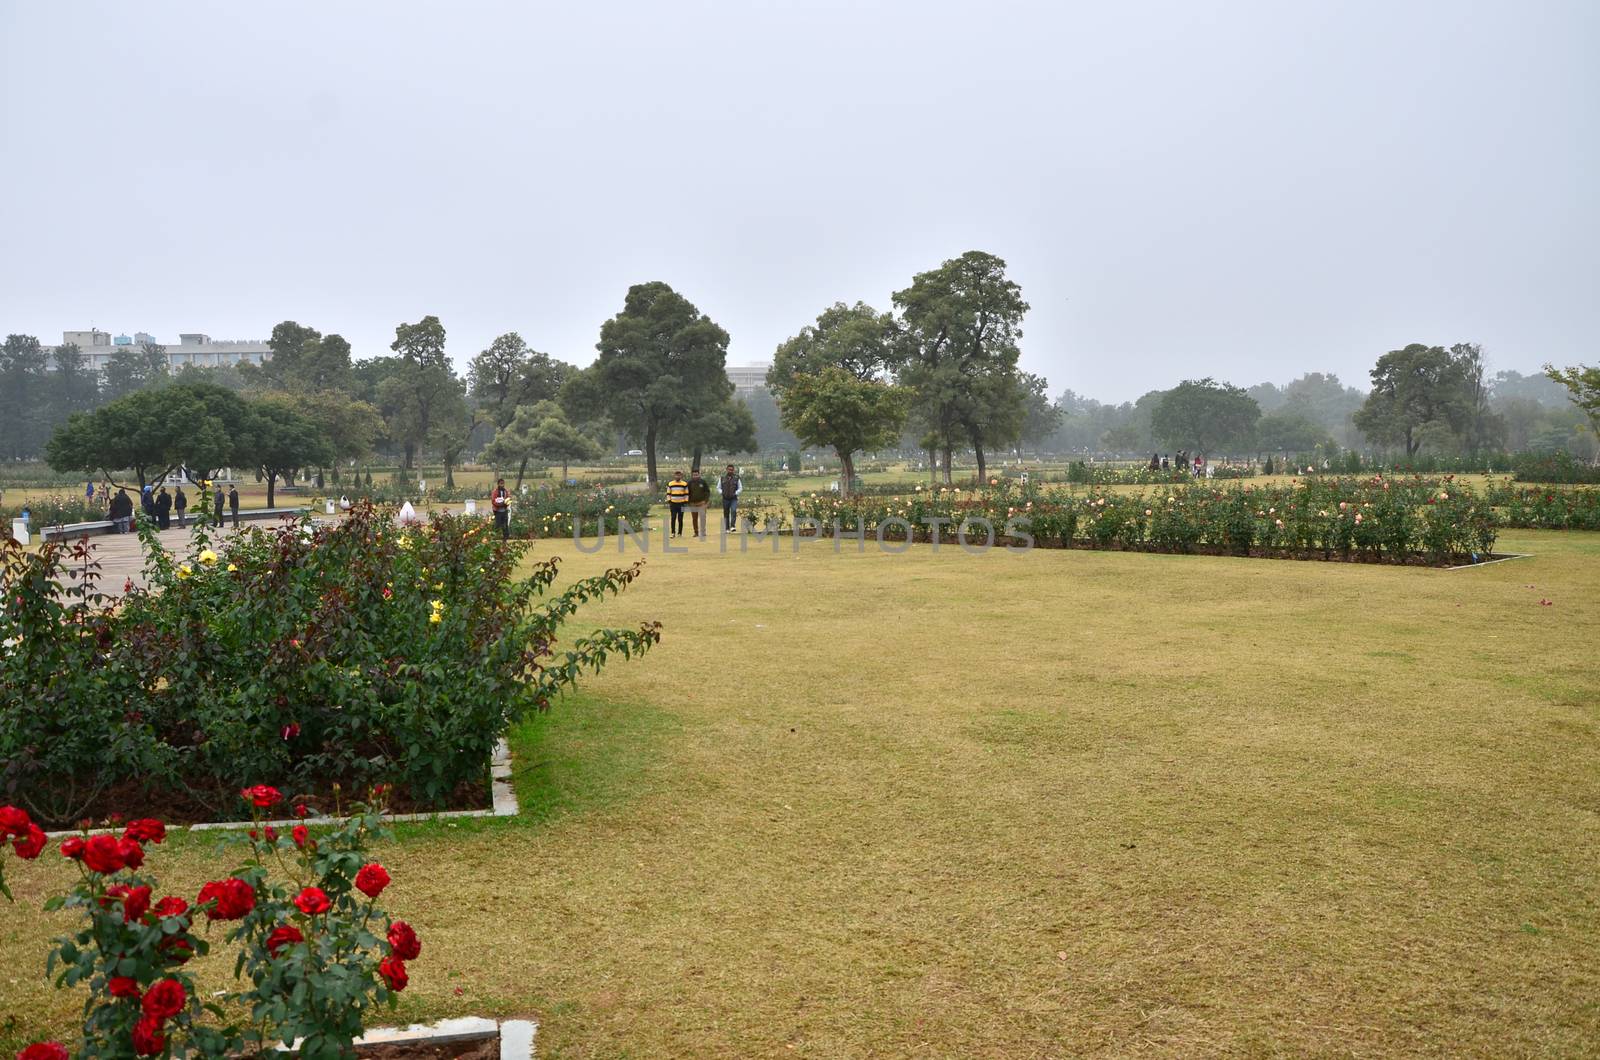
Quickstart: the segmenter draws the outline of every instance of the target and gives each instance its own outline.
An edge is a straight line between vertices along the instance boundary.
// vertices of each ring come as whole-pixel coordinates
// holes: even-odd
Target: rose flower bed
[[[93,559],[86,545],[47,545],[31,556],[8,540],[0,552],[0,799],[16,802],[51,827],[118,812],[191,821],[238,817],[241,779],[313,796],[389,784],[399,808],[428,810],[487,800],[489,754],[514,717],[545,708],[555,693],[615,655],[641,654],[659,639],[659,626],[599,631],[555,651],[558,629],[584,602],[624,589],[641,568],[614,569],[556,592],[557,561],[540,562],[526,578],[512,575],[527,543],[502,544],[486,522],[445,517],[402,530],[361,504],[340,524],[317,526],[304,522],[231,535],[213,545],[202,527],[187,558],[172,557],[144,530],[146,589],[132,590],[112,606],[96,591]]]
[[[59,854],[77,864],[79,879],[67,895],[49,898],[44,907],[76,911],[79,927],[57,940],[44,965],[59,989],[86,989],[80,1038],[70,1046],[60,1041],[35,1042],[16,1054],[26,1060],[67,1060],[68,1056],[97,1058],[259,1056],[298,1044],[293,1055],[314,1059],[357,1056],[355,1045],[377,1004],[391,1007],[409,982],[408,963],[420,958],[423,944],[412,926],[389,916],[377,901],[392,881],[389,872],[366,852],[371,839],[387,837],[378,808],[359,807],[353,815],[315,833],[302,823],[280,832],[261,823],[284,799],[275,788],[259,784],[240,793],[255,817],[242,864],[189,897],[159,893],[160,880],[144,867],[149,848],[165,841],[166,825],[153,817],[133,820],[118,834],[74,835],[60,841]],[[232,970],[237,989],[201,995],[186,964],[209,951],[216,937],[237,951]],[[18,806],[0,806],[0,839],[11,838],[18,857],[37,858],[48,846],[40,827]],[[0,855],[0,893],[5,889]]]
[[[1442,565],[1473,563],[1491,558],[1499,520],[1488,503],[1469,489],[1440,480],[1391,483],[1377,477],[1371,480],[1329,479],[1288,486],[1215,487],[1199,484],[1130,493],[1021,487],[997,481],[983,491],[918,488],[896,497],[807,496],[792,499],[796,529],[808,521],[817,533],[854,533],[859,519],[865,533],[896,539],[930,540],[937,520],[942,541],[956,541],[958,528],[968,522],[968,540],[981,545],[987,540],[986,520],[1001,544],[1029,536],[1037,546]]]

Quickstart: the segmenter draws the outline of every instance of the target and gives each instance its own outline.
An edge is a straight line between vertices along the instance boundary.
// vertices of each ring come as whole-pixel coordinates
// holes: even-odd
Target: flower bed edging
[[[382,815],[388,823],[419,822],[441,819],[515,816],[519,811],[519,804],[511,780],[511,754],[507,740],[502,737],[496,745],[490,761],[491,787],[491,808]],[[202,822],[181,827],[188,831],[257,828],[256,822],[245,820]],[[340,819],[326,816],[298,819],[280,819],[261,822],[262,826],[286,828],[296,825],[334,825]],[[62,830],[45,833],[49,838],[62,838],[75,835],[120,834],[119,828],[103,828],[86,831]]]
[[[499,1055],[502,1060],[533,1060],[537,1023],[529,1020],[515,1020],[497,1021],[477,1016],[442,1020],[433,1024],[415,1024],[402,1028],[373,1028],[355,1041],[356,1047],[378,1045],[440,1045],[457,1042],[483,1040],[498,1037],[500,1045]]]

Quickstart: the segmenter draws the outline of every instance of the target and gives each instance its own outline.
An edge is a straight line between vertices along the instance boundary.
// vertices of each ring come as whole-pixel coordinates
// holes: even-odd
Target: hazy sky
[[[730,362],[760,360],[831,301],[862,299],[883,309],[914,274],[971,248],[1000,254],[1030,302],[1022,363],[1062,387],[1113,400],[1209,373],[1244,385],[1327,369],[1360,386],[1378,354],[1409,342],[1482,341],[1495,368],[1597,359],[1600,325],[1599,2],[1574,2],[798,3],[34,3],[0,0],[0,328],[57,341],[64,328],[258,338],[285,317],[349,337],[359,356],[386,352],[396,323],[439,314],[459,365],[507,329],[561,358],[588,363],[600,323],[619,309],[628,284],[665,279],[731,332]]]

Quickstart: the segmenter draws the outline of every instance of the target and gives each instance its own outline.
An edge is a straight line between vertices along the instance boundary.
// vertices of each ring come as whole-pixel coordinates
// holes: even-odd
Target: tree
[[[674,444],[691,451],[691,469],[700,469],[703,454],[708,451],[723,453],[752,452],[756,449],[755,421],[748,407],[731,397],[721,404],[707,408],[671,429],[669,438]]]
[[[469,395],[478,402],[480,416],[498,429],[507,426],[519,407],[556,399],[562,386],[578,369],[530,348],[516,331],[498,337],[472,360],[468,370]]]
[[[973,250],[913,278],[912,286],[893,295],[894,304],[900,309],[904,367],[900,381],[913,388],[916,417],[944,450],[946,476],[950,473],[950,452],[958,439],[973,446],[980,479],[985,475],[985,446],[1012,444],[1018,437],[1025,418],[1025,395],[1017,369],[1022,319],[1028,309],[1018,285],[1005,277],[1005,261],[988,253]]]
[[[1543,368],[1546,376],[1566,388],[1572,403],[1585,414],[1596,437],[1600,441],[1600,367],[1580,365],[1559,369],[1547,363]]]
[[[186,384],[135,392],[88,413],[76,413],[55,432],[46,448],[47,461],[58,471],[82,471],[108,477],[125,468],[133,471],[139,488],[184,467],[202,475],[209,469],[241,463],[239,443],[248,414],[245,402],[234,392],[208,384]]]
[[[462,401],[463,382],[456,377],[445,353],[445,330],[437,317],[429,315],[414,325],[404,323],[396,327],[396,339],[391,348],[399,355],[392,371],[379,387],[378,404],[385,417],[390,436],[404,447],[404,468],[413,469],[417,448],[443,425],[455,418]]]
[[[281,475],[287,483],[296,470],[313,466],[326,466],[333,458],[332,445],[315,424],[294,409],[299,398],[265,398],[250,405],[238,441],[238,448],[245,461],[260,473],[267,486],[266,507],[274,507],[276,481]]]
[[[643,439],[648,480],[652,488],[658,483],[657,448],[665,434],[728,400],[734,392],[725,370],[728,333],[663,281],[631,286],[621,311],[601,326],[597,360],[563,389],[563,403],[576,421],[603,414],[613,425]]]
[[[101,387],[104,398],[114,399],[164,382],[169,374],[169,363],[163,346],[147,343],[140,346],[119,346],[108,359],[102,373]]]
[[[301,375],[305,361],[311,356],[321,338],[321,332],[291,320],[285,320],[274,326],[267,343],[273,355],[259,365],[244,365],[242,369],[244,376],[253,386],[263,389],[288,388],[295,385]]]
[[[1327,430],[1304,414],[1293,411],[1281,411],[1262,415],[1256,424],[1256,442],[1258,450],[1276,452],[1309,452],[1328,441]]]
[[[329,460],[336,465],[351,463],[366,458],[372,451],[383,430],[383,422],[379,411],[369,403],[354,399],[337,390],[324,390],[311,393],[273,392],[263,398],[294,409],[314,425],[329,444]]]
[[[1441,427],[1460,433],[1470,416],[1467,382],[1462,367],[1444,347],[1412,344],[1381,356],[1371,372],[1373,389],[1353,420],[1365,437],[1380,445],[1403,445],[1407,457],[1413,456],[1421,449],[1425,436],[1421,430],[1425,425],[1436,424],[1428,433],[1437,436]]]
[[[838,302],[819,313],[816,322],[778,346],[766,379],[777,401],[784,426],[806,445],[833,447],[843,467],[840,490],[848,494],[855,480],[853,454],[893,444],[905,424],[910,394],[891,388],[892,371],[899,361],[893,318],[859,302],[850,307]]]
[[[1021,373],[1020,380],[1024,401],[1024,417],[1020,433],[1021,441],[1037,446],[1046,443],[1056,431],[1062,421],[1062,410],[1048,399],[1047,381],[1044,377],[1029,373]]]
[[[30,458],[37,454],[49,435],[49,409],[46,353],[36,337],[12,333],[0,347],[0,455],[12,459]]]
[[[600,447],[569,422],[557,402],[547,400],[518,407],[510,423],[500,429],[483,451],[482,458],[495,467],[518,465],[515,489],[520,489],[529,461],[536,459],[561,462],[565,481],[571,460],[591,459],[599,455]]]
[[[285,382],[290,388],[307,392],[335,392],[349,393],[354,385],[350,343],[339,334],[331,333],[308,344],[302,352],[297,368],[288,374]]]
[[[1161,442],[1205,456],[1215,449],[1243,443],[1248,439],[1260,416],[1260,409],[1254,400],[1241,388],[1206,378],[1199,380],[1187,380],[1164,394],[1152,412],[1151,426],[1155,436]]]
[[[50,421],[52,425],[62,422],[73,412],[86,411],[96,404],[98,397],[98,383],[95,372],[89,367],[80,347],[74,343],[66,343],[55,350],[52,358],[54,365],[52,384]]]
[[[1490,408],[1490,387],[1485,377],[1486,366],[1480,345],[1475,343],[1459,343],[1451,346],[1451,356],[1462,377],[1462,437],[1468,452],[1474,454],[1500,444],[1504,437],[1505,427],[1503,420]]]

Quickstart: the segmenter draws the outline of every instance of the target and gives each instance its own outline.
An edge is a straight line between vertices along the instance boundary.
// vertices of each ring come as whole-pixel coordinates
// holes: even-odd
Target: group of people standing
[[[143,486],[139,503],[140,509],[161,531],[172,527],[173,514],[176,513],[178,528],[185,529],[189,500],[180,483],[170,495],[164,484],[158,487]],[[114,533],[127,533],[132,531],[134,503],[126,488],[118,488],[115,495],[110,495],[111,486],[107,485],[103,489],[108,496],[107,517],[114,525]],[[239,526],[240,499],[236,485],[230,486],[226,494],[218,483],[211,498],[215,520],[218,526],[224,525],[224,504],[231,510],[235,529]],[[85,494],[92,500],[95,488],[90,482]]]
[[[1212,469],[1203,456],[1196,454],[1192,455],[1185,451],[1179,451],[1170,457],[1163,454],[1153,453],[1147,468],[1152,471],[1176,470],[1183,471],[1191,471],[1195,477],[1211,477]]]
[[[687,478],[681,470],[667,483],[666,496],[669,509],[669,529],[672,536],[683,537],[684,510],[689,511],[694,538],[703,539],[708,535],[709,521],[708,510],[711,492],[710,486],[697,467]],[[737,522],[737,499],[743,485],[734,465],[728,464],[718,484],[722,505],[724,531],[735,530]]]

